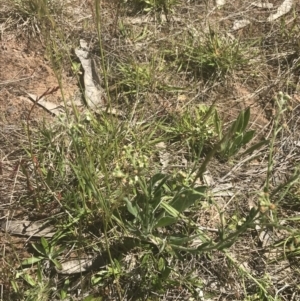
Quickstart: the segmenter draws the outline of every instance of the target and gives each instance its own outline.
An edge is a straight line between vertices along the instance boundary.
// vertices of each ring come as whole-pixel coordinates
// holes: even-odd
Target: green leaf
[[[215,110],[214,115],[214,125],[215,127],[220,140],[223,138],[222,127],[221,121],[217,112],[217,110]]]
[[[158,261],[158,269],[161,273],[165,268],[165,259],[162,257],[160,257]]]
[[[243,133],[246,129],[248,125],[250,117],[250,107],[248,107],[244,112],[244,118],[242,131]]]
[[[203,198],[206,188],[204,185],[203,187],[199,187],[196,189],[185,189],[176,196],[170,203],[171,206],[179,212],[181,213],[183,212],[192,205],[198,200],[202,198]]]
[[[63,287],[60,291],[59,295],[60,295],[61,300],[63,300],[67,297],[69,288],[70,288],[70,281],[68,278],[64,283]]]
[[[220,152],[224,155],[226,155],[226,153],[229,148],[229,139],[225,139],[223,143],[221,143],[220,148]]]
[[[46,254],[45,249],[39,244],[37,244],[33,243],[32,246],[38,253],[45,257],[47,257],[48,254]]]
[[[171,272],[171,268],[167,266],[166,266],[164,270],[161,272],[163,279],[167,279],[169,276]]]
[[[20,291],[18,285],[15,281],[11,281],[11,284],[14,291],[16,293]]]
[[[150,180],[150,185],[153,186],[158,182],[165,178],[166,176],[167,175],[160,173],[158,173],[154,175]]]
[[[22,276],[25,281],[30,285],[33,287],[35,287],[37,284],[35,280],[28,274],[25,274]]]
[[[151,257],[149,254],[145,254],[142,258],[141,264],[144,265],[148,265],[149,261],[150,263]]]
[[[44,259],[44,257],[32,257],[27,259],[25,259],[24,262],[23,260],[21,264],[22,266],[25,265],[31,265],[36,263]]]
[[[216,246],[216,249],[221,250],[221,251],[229,248],[235,243],[235,240],[229,241],[231,240],[226,240],[228,241],[225,241],[221,243]]]
[[[201,251],[212,246],[213,244],[213,242],[211,241],[207,241],[209,242],[206,242],[197,247],[197,250],[200,251]]]
[[[41,243],[44,249],[45,253],[45,254],[49,254],[50,251],[50,247],[47,240],[43,237],[41,237]]]
[[[173,217],[178,217],[180,213],[174,208],[169,204],[164,201],[161,202],[161,207],[170,215]]]
[[[130,213],[135,217],[137,218],[139,215],[138,211],[136,207],[137,206],[134,206],[132,202],[127,199],[125,199],[127,205],[127,209],[129,212]]]
[[[242,146],[246,145],[247,143],[251,141],[255,133],[255,131],[253,130],[246,132],[243,137],[242,144]]]
[[[96,285],[100,283],[102,280],[103,282],[103,277],[101,277],[93,276],[91,280],[92,285]]]
[[[234,138],[232,144],[232,149],[238,149],[241,144],[242,144],[243,138],[243,134],[240,134],[235,137]]]
[[[57,257],[65,250],[65,246],[61,246],[63,247],[56,248],[56,249],[52,254],[52,258],[56,258]]]
[[[260,148],[262,146],[269,143],[269,140],[265,140],[261,141],[247,149],[246,151],[241,154],[241,156],[243,156],[247,154],[251,153],[256,150]]]
[[[188,242],[193,240],[199,236],[197,235],[189,236],[183,235],[180,235],[176,236],[170,236],[169,239],[170,243],[174,245],[180,245],[180,246],[184,245]]]
[[[228,155],[229,157],[235,155],[241,148],[242,147],[248,143],[253,137],[255,133],[255,131],[249,131],[244,134],[241,134],[236,137],[233,142],[231,146],[228,151]]]
[[[237,133],[242,133],[243,126],[244,122],[244,113],[245,112],[241,111],[237,118],[235,122],[233,122],[231,129],[231,134],[235,135],[233,134]]]
[[[46,180],[47,185],[50,187],[52,186],[52,185],[54,174],[53,172],[50,168],[47,173]]]
[[[241,113],[240,113],[236,120],[233,122],[227,133],[227,137],[228,139],[234,135],[238,132],[237,129],[241,127],[242,120],[242,116]]]
[[[169,177],[163,174],[159,173],[158,173],[151,178],[149,188],[149,193],[154,192],[152,193],[157,194],[161,189],[163,185],[164,185],[168,178]]]
[[[62,265],[56,260],[58,259],[54,259],[50,260],[52,261],[57,269],[60,270],[62,269]]]
[[[176,217],[167,216],[163,217],[159,219],[154,227],[154,228],[165,227],[170,225],[176,222],[177,221],[177,217]]]
[[[192,190],[196,193],[197,193],[203,197],[205,196],[207,188],[207,186],[199,186],[197,187],[196,187]]]
[[[245,110],[240,112],[239,116],[237,118],[233,123],[224,138],[220,146],[220,152],[221,156],[226,157],[230,157],[236,154],[240,149],[242,147],[252,140],[252,139],[256,131],[249,131],[245,133],[247,127],[250,119],[250,109],[249,107]]]
[[[36,271],[37,275],[37,280],[38,282],[42,282],[44,280],[43,275],[44,277],[43,270],[43,269],[41,265],[42,262],[40,260],[37,264],[37,270],[36,268],[37,272]]]
[[[300,221],[300,215],[297,215],[293,217],[286,218],[283,220],[290,221]]]

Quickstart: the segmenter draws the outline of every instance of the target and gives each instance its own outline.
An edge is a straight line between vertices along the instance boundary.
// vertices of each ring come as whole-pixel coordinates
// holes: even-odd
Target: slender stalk
[[[270,180],[274,165],[273,158],[274,148],[276,140],[277,134],[281,131],[282,127],[282,126],[279,125],[281,118],[281,117],[285,110],[284,108],[285,98],[282,92],[280,92],[276,98],[276,103],[278,107],[274,123],[274,129],[272,137],[270,143],[270,148],[268,160],[267,174],[266,181],[264,189],[264,191],[267,195],[269,194],[270,186]]]

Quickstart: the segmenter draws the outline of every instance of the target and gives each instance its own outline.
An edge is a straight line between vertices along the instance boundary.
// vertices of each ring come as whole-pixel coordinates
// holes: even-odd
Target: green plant
[[[61,265],[57,259],[65,249],[65,247],[56,247],[55,244],[49,243],[43,236],[41,239],[41,244],[33,243],[32,246],[38,254],[38,256],[34,256],[30,258],[26,259],[21,263],[23,266],[35,264],[36,263],[45,260],[47,260],[54,264],[54,265],[57,269],[61,269]]]
[[[192,108],[187,107],[179,116],[174,114],[172,122],[162,127],[165,131],[171,135],[171,139],[179,140],[186,144],[191,151],[198,156],[202,154],[203,147],[207,146],[214,141],[217,136],[217,132],[215,128],[214,119],[214,114],[217,114],[214,106],[208,106],[202,104]]]
[[[128,38],[134,42],[139,42],[144,40],[148,37],[149,33],[148,27],[146,25],[137,32],[131,29],[132,28],[122,22],[122,20],[121,19],[118,23],[118,28],[121,34],[124,38]]]
[[[179,185],[172,186],[174,188],[169,187],[168,176],[161,174],[156,174],[150,179],[148,183],[142,178],[139,179],[136,195],[132,200],[125,199],[127,206],[127,210],[133,215],[134,219],[132,222],[128,222],[129,229],[139,238],[150,242],[157,246],[161,253],[165,248],[168,250],[176,249],[178,244],[182,247],[187,242],[193,239],[187,235],[174,236],[162,235],[159,229],[168,227],[180,221],[183,222],[188,222],[183,215],[184,211],[195,204],[198,201],[204,198],[206,187],[202,186],[193,189]]]
[[[179,52],[173,56],[177,58],[177,62],[179,66],[179,70],[185,70],[193,72],[197,76],[203,77],[206,80],[212,77],[224,76],[229,72],[245,64],[249,61],[244,54],[243,48],[239,40],[231,40],[227,37],[221,37],[220,34],[214,31],[210,28],[209,32],[195,42],[195,39],[189,39],[186,44],[179,48]]]
[[[170,274],[172,273],[172,269],[169,264],[166,260],[165,257],[159,254],[155,255],[149,251],[142,255],[141,262],[141,269],[143,273],[143,277],[144,279],[143,284],[145,287],[141,290],[146,289],[149,285],[159,292],[163,291],[164,287],[171,283],[171,279]]]
[[[118,85],[123,86],[125,91],[130,94],[135,94],[138,92],[143,92],[148,89],[152,87],[154,82],[153,79],[153,75],[154,75],[149,64],[141,65],[137,64],[131,65],[125,64],[121,64],[123,65],[119,65],[119,69],[122,75],[122,79],[118,84]]]
[[[64,283],[62,287],[59,291],[58,294],[58,298],[59,296],[60,300],[66,300],[68,297],[68,291],[70,288],[70,280],[68,279],[67,278],[64,282]]]
[[[55,19],[54,21],[53,15],[56,9],[60,9],[62,8],[59,2],[50,2],[46,0],[12,0],[17,14],[21,15],[23,19],[29,28],[28,23],[32,25],[30,30],[34,29],[33,30],[34,35],[38,34],[44,29],[47,27],[54,29],[56,25]]]
[[[120,278],[122,274],[123,273],[121,264],[120,263],[117,259],[114,259],[112,263],[106,266],[106,269],[96,273],[93,276],[91,280],[93,285],[101,284],[103,285],[105,280],[106,280],[112,277],[116,280]]]
[[[144,63],[135,63],[137,62],[129,63],[125,63],[119,64],[118,69],[120,73],[120,79],[117,83],[126,94],[133,94],[154,91],[158,89],[165,89],[163,84],[158,77],[158,74],[163,71],[163,60],[161,59],[157,60],[153,58],[150,62]]]
[[[240,112],[236,120],[232,124],[225,134],[222,133],[221,123],[219,121],[217,116],[217,120],[219,137],[222,142],[220,145],[220,149],[218,152],[219,156],[227,159],[237,154],[239,150],[247,144],[253,139],[255,132],[254,130],[247,131],[247,129],[250,117],[250,107],[245,110]],[[253,152],[256,149],[252,149]]]
[[[34,276],[29,269],[25,269],[17,272],[15,276],[15,280],[23,279],[29,286],[27,290],[22,290],[17,283],[17,281],[12,281],[12,285],[16,294],[23,298],[22,300],[28,301],[32,301],[37,300],[45,301],[49,300],[51,293],[51,289],[50,280],[43,274],[43,270],[42,266],[39,261]]]
[[[258,213],[258,209],[253,208],[249,213],[239,224],[235,231],[228,231],[224,222],[218,233],[219,237],[218,241],[213,241],[199,229],[198,230],[196,224],[184,213],[197,203],[199,207],[201,203],[206,197],[206,186],[200,186],[193,188],[168,180],[168,176],[161,174],[156,174],[147,183],[144,179],[140,179],[137,183],[140,191],[137,191],[136,196],[131,200],[125,199],[127,206],[127,210],[134,216],[134,220],[128,223],[128,229],[138,238],[153,244],[158,248],[159,252],[167,251],[174,255],[178,250],[188,252],[199,254],[203,252],[215,250],[224,250],[230,247],[241,235],[254,226],[255,222],[259,217]],[[190,225],[193,235],[168,233],[169,226],[178,224],[178,223]],[[192,248],[188,245],[196,239],[200,239],[201,242],[197,248]]]

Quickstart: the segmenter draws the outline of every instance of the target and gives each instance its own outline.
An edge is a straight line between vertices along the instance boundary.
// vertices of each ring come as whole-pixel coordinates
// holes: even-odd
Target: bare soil
[[[20,38],[17,40],[13,37],[2,42],[0,56],[2,67],[0,75],[0,104],[1,110],[0,121],[4,127],[10,125],[20,126],[22,121],[27,121],[28,114],[34,103],[29,98],[26,93],[35,94],[37,97],[43,94],[47,90],[58,86],[57,78],[50,66],[50,62],[45,59],[45,49],[36,41],[32,40],[29,48],[27,43]],[[78,88],[75,79],[63,73],[64,96],[69,99]],[[45,118],[51,120],[51,115],[41,108],[36,105],[31,115],[30,120],[40,121]],[[59,91],[54,94],[46,97],[48,101],[58,104],[63,102]]]

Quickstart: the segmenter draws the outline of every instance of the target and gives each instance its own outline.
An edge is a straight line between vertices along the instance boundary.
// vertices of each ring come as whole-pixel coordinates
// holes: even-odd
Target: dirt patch
[[[2,69],[0,73],[0,143],[1,147],[0,152],[0,199],[1,215],[6,216],[6,211],[16,207],[21,195],[28,195],[28,189],[25,176],[21,171],[21,166],[26,165],[22,158],[25,154],[21,147],[28,144],[28,139],[23,128],[28,119],[30,110],[33,106],[33,102],[29,99],[26,92],[38,96],[42,95],[47,89],[51,89],[58,86],[58,81],[49,63],[44,57],[44,50],[37,44],[34,52],[31,44],[30,50],[23,41],[18,41],[13,38],[1,43],[0,60],[2,65]],[[30,116],[30,124],[33,126],[44,120],[49,123],[53,121],[53,116],[40,107],[35,106]],[[63,80],[64,94],[68,101],[78,89],[75,79],[64,74],[62,76]],[[64,102],[59,91],[47,96],[46,100],[56,104],[60,104]],[[28,214],[18,209],[23,218]],[[11,218],[17,218],[16,210]],[[5,243],[4,239],[4,235],[1,235],[1,242]],[[6,239],[12,239],[9,235]],[[24,240],[20,238],[22,244]],[[23,244],[20,248],[24,248]]]
[[[33,104],[25,93],[30,93],[39,96],[49,89],[53,88],[58,86],[58,81],[52,69],[50,68],[49,63],[44,57],[42,50],[31,51],[27,48],[26,44],[13,39],[5,42],[1,47],[0,59],[4,68],[0,75],[0,105],[1,109],[0,122],[7,124],[19,124],[19,121],[26,120],[29,112]],[[63,80],[64,94],[67,100],[74,95],[74,91],[78,90],[75,79],[63,74]],[[31,115],[31,119],[37,121],[46,118],[51,118],[51,116],[41,108],[35,106],[34,111]],[[47,100],[59,105],[63,101],[59,91],[46,97]]]
[[[269,119],[266,115],[266,108],[270,107],[270,103],[265,102],[263,105],[259,101],[259,96],[256,92],[249,88],[245,85],[237,81],[232,84],[229,99],[226,99],[226,105],[223,101],[220,105],[221,108],[223,108],[224,117],[225,121],[230,121],[235,120],[240,112],[250,106],[251,116],[250,120],[252,128],[257,130],[265,128],[269,123]],[[228,110],[224,110],[225,107]]]
[[[12,203],[17,200],[16,191],[22,191],[26,193],[26,179],[19,173],[20,165],[22,161],[23,151],[21,147],[28,144],[28,138],[24,130],[24,126],[28,120],[32,126],[37,127],[38,123],[45,119],[47,124],[53,122],[53,116],[39,106],[35,106],[29,116],[30,111],[34,105],[26,93],[40,96],[48,90],[58,86],[58,81],[49,63],[44,57],[44,51],[37,41],[35,51],[32,51],[33,47],[28,48],[25,42],[11,38],[1,44],[0,59],[3,68],[0,73],[0,162],[1,166],[0,179],[0,205]],[[66,74],[62,74],[62,83],[66,100],[70,100],[78,89],[75,78],[70,77]],[[45,99],[55,104],[63,104],[62,96],[59,91],[46,96]]]

